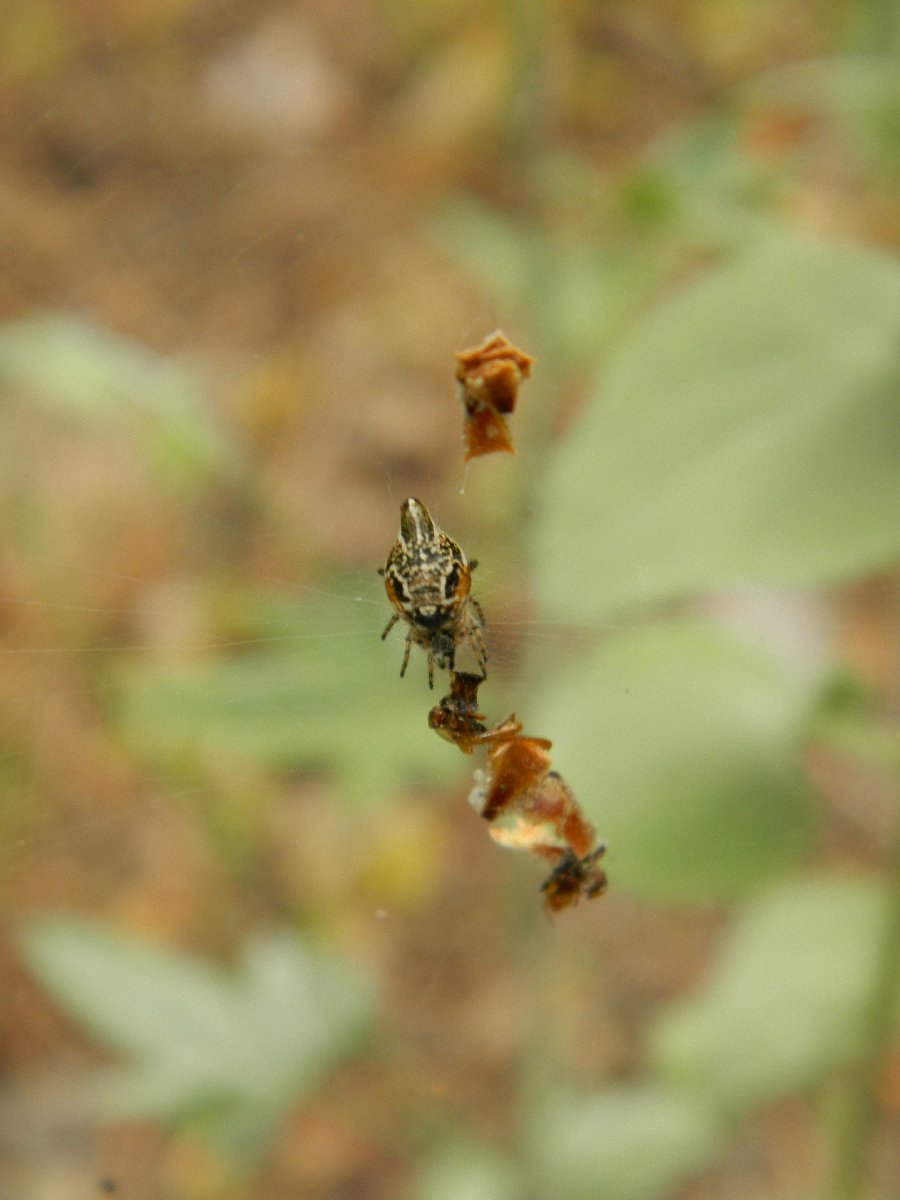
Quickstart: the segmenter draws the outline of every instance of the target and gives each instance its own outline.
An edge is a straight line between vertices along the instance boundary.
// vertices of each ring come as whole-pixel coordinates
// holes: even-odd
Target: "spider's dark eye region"
[[[415,609],[414,618],[417,624],[426,630],[438,630],[448,621],[448,613],[443,606],[429,605]]]

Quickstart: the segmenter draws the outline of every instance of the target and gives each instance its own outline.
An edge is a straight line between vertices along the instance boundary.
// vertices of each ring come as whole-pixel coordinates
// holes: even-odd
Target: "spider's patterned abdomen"
[[[390,553],[384,574],[388,595],[398,612],[411,623],[434,630],[453,624],[469,593],[471,577],[468,561],[457,543],[437,527],[424,505],[414,499],[408,499],[402,507],[400,535]]]
[[[482,667],[486,660],[479,630],[483,624],[480,608],[470,595],[472,567],[458,544],[438,527],[425,506],[411,497],[401,507],[400,532],[382,572],[388,597],[398,616],[408,622],[407,649],[401,673],[405,672],[410,643],[416,642],[428,652],[430,684],[435,661],[440,668],[454,666],[456,646],[464,639],[470,642]],[[391,620],[383,636],[393,627],[396,617]]]

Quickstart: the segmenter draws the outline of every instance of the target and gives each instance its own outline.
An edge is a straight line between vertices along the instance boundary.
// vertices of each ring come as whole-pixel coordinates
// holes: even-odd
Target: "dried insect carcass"
[[[454,669],[457,646],[466,641],[471,646],[483,674],[486,670],[487,657],[481,631],[485,624],[481,607],[471,594],[471,572],[477,564],[468,560],[459,545],[437,526],[424,504],[412,497],[401,505],[400,532],[381,571],[388,597],[395,611],[382,634],[382,641],[402,617],[408,624],[405,650],[400,675],[405,675],[412,643],[427,651],[429,686],[433,688],[434,667]]]
[[[581,896],[591,899],[603,894],[607,887],[607,876],[598,863],[607,850],[606,842],[600,842],[591,852],[579,858],[572,850],[555,849],[559,856],[559,862],[542,886],[545,907],[548,912],[557,912],[570,905],[577,903]]]
[[[522,725],[513,714],[498,725],[488,728],[484,723],[484,714],[478,710],[477,690],[487,677],[453,670],[450,675],[450,691],[430,712],[428,718],[429,727],[467,754],[471,754],[477,745],[493,746],[502,741],[513,740],[521,733]]]
[[[487,746],[487,767],[477,771],[469,802],[491,826],[491,835],[498,843],[514,849],[525,850],[554,866],[541,888],[547,913],[556,913],[583,898],[592,899],[606,891],[606,875],[599,863],[607,848],[584,815],[569,785],[551,767],[550,740],[522,734],[522,725],[513,714],[488,729],[478,708],[477,692],[484,676],[452,671],[449,693],[429,712],[429,726],[469,755],[477,745]]]
[[[557,912],[583,898],[591,899],[604,893],[607,882],[605,873],[598,864],[606,849],[605,842],[599,842],[595,828],[585,817],[570,787],[556,771],[550,769],[550,742],[546,739],[523,736],[517,732],[508,738],[504,730],[512,728],[514,718],[497,727],[501,737],[489,748],[487,769],[476,774],[476,782],[469,801],[492,826],[491,835],[498,843],[514,849],[523,849],[553,864],[553,870],[541,887],[547,912]]]
[[[486,677],[469,673],[452,671],[450,676],[451,690],[430,712],[428,718],[429,727],[447,740],[458,746],[464,753],[471,754],[475,746],[483,743],[488,732],[484,720],[484,714],[478,711],[477,690]]]

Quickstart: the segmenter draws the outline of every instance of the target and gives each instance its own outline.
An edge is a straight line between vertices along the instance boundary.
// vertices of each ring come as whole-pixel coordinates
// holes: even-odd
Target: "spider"
[[[487,658],[481,631],[485,625],[481,607],[471,595],[471,572],[477,565],[476,561],[469,562],[458,544],[437,526],[424,504],[412,497],[401,505],[399,536],[391,550],[385,567],[380,570],[388,597],[395,610],[381,636],[383,641],[401,616],[409,625],[400,676],[405,675],[412,643],[420,645],[427,652],[429,687],[433,688],[434,667],[454,669],[456,649],[465,640],[472,648],[481,670],[485,675]]]

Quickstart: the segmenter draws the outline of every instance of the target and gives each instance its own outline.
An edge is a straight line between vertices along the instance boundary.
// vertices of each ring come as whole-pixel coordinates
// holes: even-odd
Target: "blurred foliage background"
[[[228,0],[6,0],[0,23],[0,507],[0,863],[0,1198],[72,1200],[113,1193],[127,1200],[595,1200],[887,1200],[900,1194],[900,633],[900,16],[887,0],[638,0],[628,6],[596,1]],[[418,495],[479,564],[492,670],[480,697],[492,721],[516,709],[610,841],[608,896],[546,921],[535,863],[497,848],[466,803],[472,765],[430,734],[423,656],[400,682],[401,635],[378,641],[389,612],[378,577],[405,497]],[[499,326],[540,361],[512,420],[518,455],[464,467],[451,356]]]

